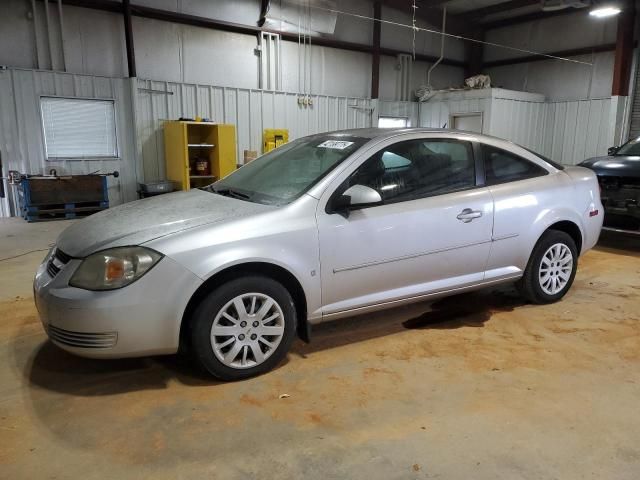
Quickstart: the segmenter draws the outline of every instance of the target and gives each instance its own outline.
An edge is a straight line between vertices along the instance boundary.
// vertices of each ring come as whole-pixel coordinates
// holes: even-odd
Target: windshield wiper
[[[220,189],[218,190],[211,188],[211,191],[217,194],[224,196],[241,199],[244,200],[250,200],[250,196],[246,194],[233,190],[229,188]]]

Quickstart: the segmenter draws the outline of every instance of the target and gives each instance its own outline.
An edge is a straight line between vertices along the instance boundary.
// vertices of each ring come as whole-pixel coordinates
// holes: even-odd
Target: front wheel
[[[574,241],[566,232],[550,230],[543,235],[535,246],[523,276],[517,285],[523,296],[533,303],[544,304],[556,302],[564,296],[572,285],[577,269],[577,249]]]
[[[239,380],[264,373],[272,369],[284,358],[295,336],[296,309],[291,296],[285,287],[270,278],[259,276],[249,276],[232,280],[216,289],[206,297],[196,310],[192,321],[191,338],[195,359],[211,374],[223,380]]]

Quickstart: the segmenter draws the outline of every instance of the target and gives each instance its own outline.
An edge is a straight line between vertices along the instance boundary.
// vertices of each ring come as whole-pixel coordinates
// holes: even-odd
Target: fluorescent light
[[[618,14],[622,11],[620,8],[613,6],[606,6],[604,7],[597,7],[589,12],[590,15],[599,18],[603,18],[613,16]]]

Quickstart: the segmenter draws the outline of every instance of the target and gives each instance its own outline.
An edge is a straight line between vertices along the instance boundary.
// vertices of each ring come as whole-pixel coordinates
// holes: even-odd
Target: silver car
[[[37,272],[34,283],[35,299],[45,330],[55,345],[78,355],[99,358],[173,354],[183,347],[212,375],[226,380],[241,379],[270,370],[282,360],[296,335],[309,342],[312,324],[512,281],[531,303],[550,303],[564,297],[575,276],[578,257],[597,243],[603,218],[597,179],[592,171],[578,167],[565,168],[512,143],[485,136],[445,130],[407,129],[361,129],[315,135],[293,141],[261,157],[209,187],[137,201],[102,212],[76,223],[63,232]]]

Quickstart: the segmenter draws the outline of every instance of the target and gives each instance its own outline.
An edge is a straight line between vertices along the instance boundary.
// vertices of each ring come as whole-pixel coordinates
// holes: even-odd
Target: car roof
[[[441,134],[445,133],[452,134],[458,134],[470,136],[481,139],[487,139],[498,140],[507,143],[512,143],[500,138],[473,132],[451,129],[420,127],[413,127],[411,128],[363,128],[340,130],[323,133],[322,136],[337,136],[335,137],[346,136],[357,137],[369,139],[382,139],[392,137],[402,133],[413,134],[417,133],[434,134]]]
[[[446,132],[452,130],[421,128],[358,128],[354,129],[339,130],[325,133],[324,135],[333,136],[349,136],[372,139],[377,138],[391,137],[400,133],[441,132]]]
[[[350,137],[355,137],[364,138],[370,141],[375,140],[382,140],[402,134],[453,134],[491,144],[503,149],[508,150],[520,155],[525,151],[529,154],[559,170],[564,169],[561,165],[533,151],[507,140],[497,137],[473,132],[451,129],[421,127],[419,128],[364,128],[341,130],[319,134],[317,136]]]

